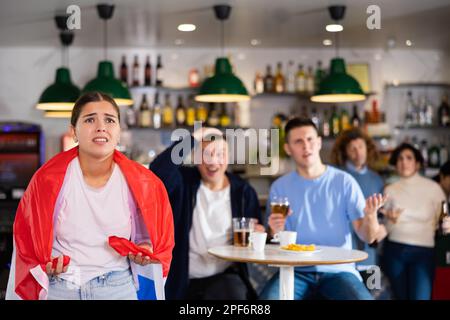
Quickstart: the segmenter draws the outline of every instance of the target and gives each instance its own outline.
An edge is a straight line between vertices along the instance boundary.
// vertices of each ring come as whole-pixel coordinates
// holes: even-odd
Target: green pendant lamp
[[[222,51],[222,57],[217,58],[215,64],[215,72],[214,76],[207,78],[203,83],[195,100],[199,102],[223,102],[221,103],[233,102],[248,101],[250,98],[246,89],[242,81],[233,74],[231,65],[228,58],[224,57],[223,51],[224,47],[224,26],[223,21],[229,18],[231,10],[231,6],[227,5],[217,5],[213,7],[217,19],[222,20],[221,29],[222,33],[221,37]]]
[[[107,60],[107,20],[112,17],[114,9],[114,5],[105,4],[97,5],[97,11],[99,15],[104,21],[104,48],[105,60],[99,62],[97,73],[97,77],[87,83],[82,92],[83,93],[94,91],[98,91],[107,94],[113,98],[118,105],[132,105],[133,101],[127,86],[121,81],[115,78],[113,63]]]
[[[61,56],[62,66],[56,70],[55,82],[46,88],[40,97],[36,108],[40,110],[65,111],[71,111],[75,102],[80,94],[80,89],[71,82],[70,70],[66,67],[68,64],[68,47],[72,44],[74,37],[74,33],[68,30],[66,24],[67,16],[62,16],[55,16],[55,21],[60,33],[59,37],[62,45]]]
[[[357,80],[348,74],[346,72],[345,62],[343,58],[338,57],[338,31],[335,34],[336,58],[331,59],[330,71],[328,75],[320,82],[318,91],[311,97],[311,101],[315,102],[330,103],[334,103],[353,102],[365,100],[366,98],[362,89]],[[342,19],[345,11],[345,6],[330,6],[329,11],[332,19],[338,21]]]
[[[73,107],[75,102],[80,94],[80,89],[71,82],[70,74],[70,70],[65,67],[61,67],[57,69],[56,74],[55,82],[44,90],[40,97],[39,101],[36,108],[41,110],[66,111],[71,111]]]

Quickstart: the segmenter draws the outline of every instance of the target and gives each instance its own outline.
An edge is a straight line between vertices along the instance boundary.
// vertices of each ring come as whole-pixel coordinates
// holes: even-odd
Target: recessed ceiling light
[[[331,46],[333,44],[332,41],[333,40],[328,39],[324,39],[323,41],[323,45],[327,46]]]
[[[193,24],[182,24],[178,25],[177,29],[180,31],[187,32],[191,32],[195,30],[196,30],[196,26]]]
[[[177,39],[174,41],[175,45],[183,45],[184,44],[184,40],[182,39]]]
[[[257,46],[261,44],[261,40],[257,39],[252,39],[250,42],[252,46]]]
[[[343,30],[343,26],[339,24],[330,24],[326,26],[326,31],[331,32],[339,32]]]
[[[406,40],[406,45],[408,46],[412,46],[412,44],[413,44],[411,40]]]

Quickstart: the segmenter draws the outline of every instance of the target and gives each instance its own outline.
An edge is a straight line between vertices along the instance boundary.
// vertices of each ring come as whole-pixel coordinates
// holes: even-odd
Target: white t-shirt
[[[445,195],[439,184],[430,179],[423,177],[416,173],[413,177],[402,178],[398,181],[386,187],[385,192],[390,199],[394,201],[396,207],[404,209],[395,224],[388,221],[386,225],[388,232],[388,238],[392,241],[405,244],[428,247],[434,247],[434,238],[440,213],[441,202],[445,200]]]
[[[55,206],[54,223],[54,238],[52,256],[58,256],[62,254],[70,256],[71,260],[68,272],[62,273],[59,277],[81,285],[96,277],[111,271],[119,271],[130,268],[128,259],[119,255],[108,243],[108,237],[112,235],[129,239],[132,231],[132,223],[131,218],[136,212],[136,207],[126,181],[119,167],[115,164],[111,175],[105,186],[98,188],[93,188],[86,184],[80,166],[77,156],[69,165],[65,176],[64,183]]]
[[[190,245],[189,252],[189,278],[201,278],[211,276],[222,272],[232,263],[217,258],[211,255],[207,252],[210,247],[231,244],[232,222],[232,218],[230,194],[230,188],[229,186],[222,190],[218,191],[209,190],[202,182],[197,193],[196,204],[193,213],[192,224],[189,236]]]

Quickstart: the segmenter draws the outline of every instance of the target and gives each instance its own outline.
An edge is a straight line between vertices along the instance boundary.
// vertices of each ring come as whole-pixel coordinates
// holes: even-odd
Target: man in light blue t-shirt
[[[284,148],[287,154],[292,157],[296,164],[296,170],[276,180],[271,187],[268,208],[268,230],[271,235],[282,230],[291,230],[297,232],[297,243],[340,247],[352,250],[351,225],[359,237],[367,243],[372,243],[376,238],[380,229],[377,218],[377,210],[384,204],[385,198],[380,194],[376,194],[365,200],[362,191],[355,179],[346,172],[323,164],[320,157],[322,142],[314,123],[308,119],[293,118],[285,126],[286,138]],[[339,264],[334,265],[303,267],[295,267],[295,286],[294,299],[305,299],[311,294],[316,293],[327,299],[348,299],[352,300],[367,299],[373,299],[362,282],[354,264]],[[288,197],[292,213],[285,218],[280,214],[270,212],[270,199],[274,196]],[[261,294],[261,299],[279,299],[279,274],[277,273],[267,284]]]

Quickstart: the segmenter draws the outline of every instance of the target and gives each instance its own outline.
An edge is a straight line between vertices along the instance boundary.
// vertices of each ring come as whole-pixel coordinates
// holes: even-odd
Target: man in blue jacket
[[[174,217],[175,235],[175,244],[170,272],[165,286],[167,299],[193,299],[197,300],[224,299],[249,299],[256,298],[256,294],[250,283],[247,269],[245,264],[233,263],[216,258],[208,254],[208,247],[231,244],[232,226],[232,217],[248,217],[257,219],[261,223],[261,212],[256,192],[249,184],[237,176],[227,172],[228,162],[228,147],[222,132],[213,128],[202,128],[184,139],[189,139],[190,150],[179,148],[186,141],[180,140],[161,153],[150,165],[150,169],[162,180],[168,192]],[[173,157],[185,158],[201,145],[201,163],[194,166],[185,166]],[[257,224],[257,229],[265,229],[262,225]],[[181,149],[181,154],[177,151]]]

